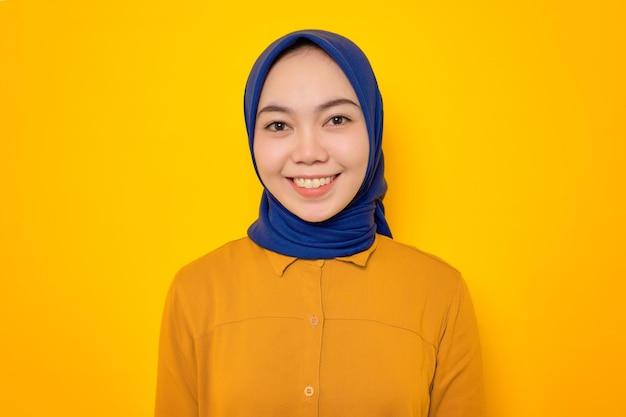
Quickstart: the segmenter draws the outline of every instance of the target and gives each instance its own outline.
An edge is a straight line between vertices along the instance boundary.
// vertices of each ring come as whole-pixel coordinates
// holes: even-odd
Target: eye
[[[276,121],[270,123],[265,126],[266,129],[277,132],[284,131],[289,129],[289,126],[284,122],[280,121]]]
[[[345,116],[341,115],[338,115],[331,117],[327,122],[328,125],[335,126],[343,125],[352,120]]]

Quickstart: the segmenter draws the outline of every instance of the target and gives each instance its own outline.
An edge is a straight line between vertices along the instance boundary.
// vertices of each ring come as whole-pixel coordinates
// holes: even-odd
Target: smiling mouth
[[[330,184],[336,177],[336,175],[331,176],[319,178],[292,178],[293,183],[299,188],[314,189],[318,188],[322,186]]]

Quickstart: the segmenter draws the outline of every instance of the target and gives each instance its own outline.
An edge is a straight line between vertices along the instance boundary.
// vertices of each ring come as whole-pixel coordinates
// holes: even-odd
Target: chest
[[[415,280],[380,276],[376,279],[363,274],[352,274],[340,264],[318,261],[295,264],[286,276],[265,282],[252,280],[245,285],[236,284],[237,292],[222,287],[223,298],[214,309],[215,324],[211,331],[196,341],[200,408],[208,415],[249,416],[418,416],[427,414],[430,388],[435,368],[434,328],[425,326],[426,290],[415,285]]]

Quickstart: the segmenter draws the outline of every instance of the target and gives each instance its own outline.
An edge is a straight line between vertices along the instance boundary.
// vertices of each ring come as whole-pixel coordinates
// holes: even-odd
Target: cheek
[[[365,138],[357,144],[356,143],[351,155],[352,155],[353,159],[352,160],[353,168],[356,174],[355,184],[357,189],[361,187],[366,176],[369,159],[369,139]]]
[[[364,175],[367,169],[369,154],[369,140],[365,132],[365,135],[360,135],[352,137],[344,142],[341,150],[345,163],[357,171],[362,171],[363,175]]]
[[[254,160],[255,160],[258,170],[262,170],[267,164],[267,147],[264,143],[263,138],[259,135],[255,135],[253,147]]]
[[[269,179],[268,176],[276,172],[280,171],[281,163],[280,165],[281,156],[279,150],[276,146],[272,146],[272,141],[265,140],[262,136],[260,137],[255,137],[253,149],[257,170],[262,178],[263,182]]]

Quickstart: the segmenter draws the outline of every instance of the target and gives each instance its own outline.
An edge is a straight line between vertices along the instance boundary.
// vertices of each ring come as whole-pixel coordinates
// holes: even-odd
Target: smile
[[[296,186],[300,188],[313,189],[329,184],[335,179],[336,175],[320,178],[293,178],[292,180]]]

